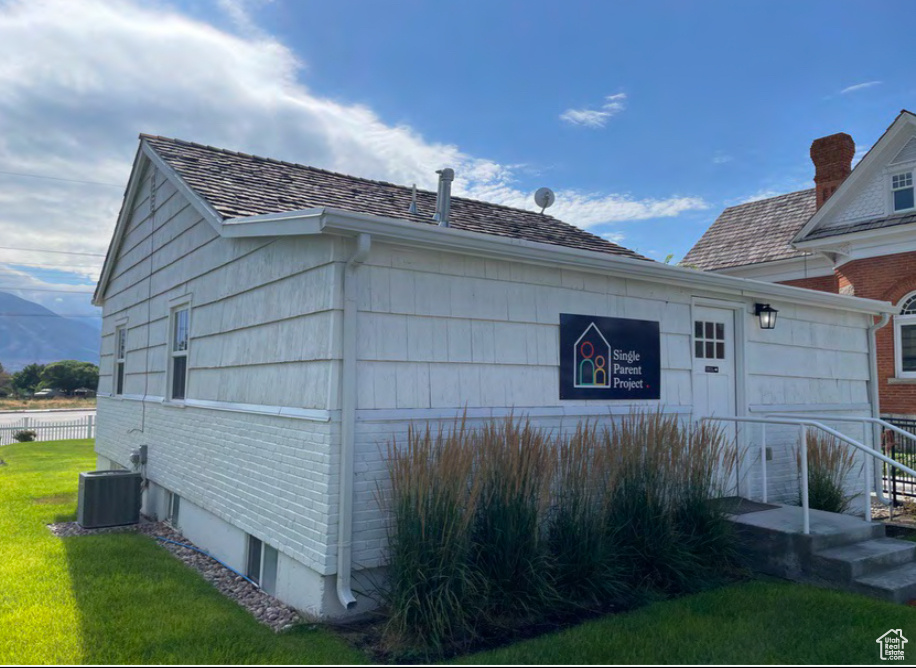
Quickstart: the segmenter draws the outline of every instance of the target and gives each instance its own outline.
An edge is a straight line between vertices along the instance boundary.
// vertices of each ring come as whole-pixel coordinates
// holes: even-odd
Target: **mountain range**
[[[0,363],[6,371],[16,371],[29,364],[37,362],[42,364],[67,359],[99,363],[100,331],[93,325],[63,317],[36,303],[20,298],[8,293],[0,292]]]

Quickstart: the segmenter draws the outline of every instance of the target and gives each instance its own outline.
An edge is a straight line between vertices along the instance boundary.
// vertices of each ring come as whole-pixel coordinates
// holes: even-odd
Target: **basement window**
[[[916,201],[914,201],[914,192],[912,171],[893,175],[891,179],[893,202],[893,207],[895,212],[910,210],[916,207]]]
[[[916,378],[916,293],[911,293],[902,300],[899,314],[894,318],[895,333],[895,369],[897,378]]]
[[[246,571],[247,577],[257,584],[265,592],[272,594],[276,592],[278,554],[277,550],[254,536],[249,535]]]
[[[171,525],[176,528],[179,526],[180,514],[180,503],[181,499],[179,495],[174,493],[170,493],[168,507],[168,520]]]

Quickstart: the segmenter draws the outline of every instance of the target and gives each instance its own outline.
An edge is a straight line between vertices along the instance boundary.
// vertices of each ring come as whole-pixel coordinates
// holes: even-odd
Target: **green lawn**
[[[362,663],[366,658],[328,631],[302,628],[276,636],[148,538],[132,534],[56,539],[44,524],[74,519],[77,471],[95,468],[89,440],[4,446],[0,455],[9,464],[0,470],[0,664],[69,663],[117,664],[196,663]],[[598,620],[562,632],[461,659],[456,663],[538,664],[637,663],[879,663],[875,639],[891,628],[900,628],[915,644],[905,652],[916,660],[916,608],[886,604],[866,598],[780,582],[759,581],[740,584]]]
[[[916,608],[886,603],[858,596],[778,581],[755,581],[649,606],[627,614],[606,617],[561,632],[459,660],[464,664],[682,664],[880,664],[876,639],[891,628],[899,628],[907,638],[916,642]],[[916,646],[905,645],[906,663],[916,663]]]
[[[96,468],[90,440],[16,444],[0,448],[0,457],[7,462],[0,470],[0,664],[62,663],[66,664],[229,663],[365,663],[364,656],[327,631],[302,628],[277,636],[147,537],[127,534],[57,539],[46,528],[45,523],[74,520],[78,471]]]

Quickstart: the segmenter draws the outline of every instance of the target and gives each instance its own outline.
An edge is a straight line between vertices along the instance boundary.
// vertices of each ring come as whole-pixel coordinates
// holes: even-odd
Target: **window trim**
[[[889,181],[890,215],[901,213],[910,212],[916,210],[916,183],[914,183],[914,168],[909,168],[889,173]],[[895,206],[895,193],[906,189],[913,190],[914,199],[914,205],[908,208],[898,210]],[[894,178],[903,175],[910,175],[910,185],[902,187],[895,188],[893,184]]]
[[[904,314],[900,313],[909,301],[916,298],[916,290],[904,296],[898,303],[898,313],[894,315],[894,365],[896,378],[916,378],[916,370],[912,371],[904,371],[902,367],[902,327],[907,326],[916,326],[916,313],[910,314]]]
[[[114,346],[113,388],[113,395],[118,396],[123,396],[124,392],[124,384],[126,363],[127,347],[127,337],[128,331],[126,321],[116,324],[115,329]],[[123,346],[121,339],[123,335]]]
[[[188,397],[189,365],[189,356],[192,340],[191,332],[192,316],[192,308],[191,297],[188,295],[171,300],[169,304],[168,332],[166,342],[166,354],[167,358],[166,373],[165,403],[183,405]],[[187,344],[184,350],[177,353],[173,348],[177,313],[187,310]],[[179,357],[186,359],[184,373],[184,395],[179,398],[174,397],[174,360]]]

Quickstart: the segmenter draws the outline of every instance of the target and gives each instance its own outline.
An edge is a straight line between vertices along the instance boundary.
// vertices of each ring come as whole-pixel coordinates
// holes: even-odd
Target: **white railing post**
[[[89,415],[87,418],[87,427],[86,438],[89,439],[93,438],[93,416]]]
[[[866,522],[871,523],[872,521],[871,496],[871,489],[872,479],[871,470],[872,458],[867,455],[867,453],[863,453],[863,457],[864,461],[863,466],[865,478],[864,493],[865,498],[864,501],[865,507],[864,518]]]
[[[803,533],[807,535],[810,534],[810,521],[809,502],[807,448],[807,429],[806,425],[802,424],[799,426],[801,443],[800,445],[801,455],[801,497],[803,512]]]
[[[766,427],[766,423],[762,423],[761,436],[762,441],[761,450],[761,468],[762,474],[761,478],[762,490],[762,501],[766,504],[768,500],[767,477],[767,466],[766,462],[767,458],[767,448]]]

